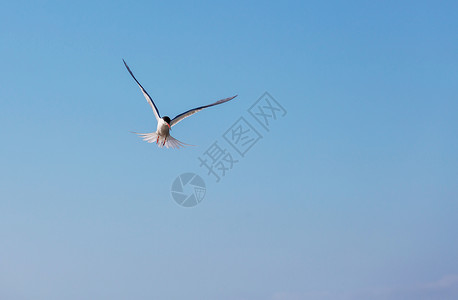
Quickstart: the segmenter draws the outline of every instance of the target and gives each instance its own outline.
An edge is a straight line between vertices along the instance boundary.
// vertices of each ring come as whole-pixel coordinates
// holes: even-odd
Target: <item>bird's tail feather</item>
[[[158,136],[156,132],[148,133],[143,133],[131,132],[138,135],[145,141],[149,143],[152,143],[157,141],[157,138]]]
[[[153,143],[155,142],[157,143],[159,147],[174,148],[178,149],[179,148],[186,146],[195,146],[193,145],[187,144],[180,141],[176,139],[169,135],[165,141],[165,144],[164,141],[165,138],[161,137],[158,138],[158,136],[156,132],[148,133],[140,133],[132,132],[138,135],[145,141],[149,143]]]
[[[177,149],[186,146],[195,146],[193,145],[187,144],[180,141],[176,139],[169,135],[167,138],[167,139],[164,146],[167,148],[175,148]],[[162,144],[159,145],[162,147]]]

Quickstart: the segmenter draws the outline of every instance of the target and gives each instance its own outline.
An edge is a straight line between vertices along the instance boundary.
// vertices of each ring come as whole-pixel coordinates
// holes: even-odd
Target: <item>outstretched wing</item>
[[[219,100],[211,104],[195,108],[187,111],[183,113],[178,115],[170,121],[170,126],[174,126],[175,125],[182,120],[206,108],[224,103],[229,101],[238,96],[236,94],[235,96]]]
[[[126,67],[130,74],[136,82],[140,88],[144,96],[147,100],[152,108],[155,116],[158,122],[161,118],[159,112],[155,104],[152,99],[147,92],[138,81],[135,77],[130,69],[124,60],[123,58],[123,61]]]

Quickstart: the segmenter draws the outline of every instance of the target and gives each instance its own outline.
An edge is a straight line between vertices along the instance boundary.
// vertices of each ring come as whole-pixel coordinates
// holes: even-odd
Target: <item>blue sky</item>
[[[15,1],[2,3],[0,11],[0,100],[0,287],[0,299],[269,299],[273,300],[382,299],[456,299],[458,295],[458,179],[458,120],[458,78],[457,3],[453,1],[387,1],[321,2],[283,1],[269,4],[259,1],[204,2],[100,1]],[[269,133],[258,128],[264,137],[217,183],[200,168],[198,159],[241,115],[249,120],[248,108],[267,90],[288,112],[272,124]],[[152,111],[122,64],[123,57],[164,114],[173,116],[195,106],[237,94],[235,101],[197,113],[172,129],[173,137],[196,146],[176,151],[164,149],[143,142],[129,131],[149,132],[156,129]],[[171,199],[170,187],[175,177],[184,172],[197,172],[208,184],[205,199],[194,208],[182,208]]]

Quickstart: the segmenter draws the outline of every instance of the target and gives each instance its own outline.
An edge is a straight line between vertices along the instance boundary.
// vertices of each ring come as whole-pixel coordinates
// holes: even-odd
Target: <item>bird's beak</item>
[[[167,123],[168,126],[171,131],[171,127],[170,124]]]

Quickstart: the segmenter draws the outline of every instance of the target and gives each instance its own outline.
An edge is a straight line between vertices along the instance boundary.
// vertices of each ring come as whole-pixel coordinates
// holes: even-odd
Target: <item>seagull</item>
[[[135,77],[127,64],[123,59],[124,64],[130,74],[138,85],[144,96],[150,105],[157,121],[157,128],[156,132],[148,133],[139,133],[133,132],[143,138],[143,140],[149,143],[155,142],[160,147],[173,148],[177,148],[184,147],[184,145],[192,146],[193,145],[186,144],[174,138],[170,135],[170,131],[173,126],[177,124],[184,119],[206,108],[224,103],[234,99],[237,95],[227,98],[219,100],[211,104],[198,107],[187,111],[176,116],[175,118],[171,119],[167,116],[161,117],[159,111],[154,102],[150,96]]]

